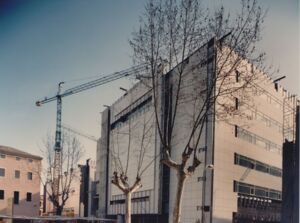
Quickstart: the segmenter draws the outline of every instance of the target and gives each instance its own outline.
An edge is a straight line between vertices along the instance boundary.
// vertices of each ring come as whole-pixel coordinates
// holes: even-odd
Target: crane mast
[[[53,101],[57,101],[56,127],[55,139],[54,152],[53,179],[53,194],[58,201],[59,193],[59,189],[62,164],[61,163],[62,159],[61,155],[62,147],[61,143],[62,113],[62,99],[63,97],[71,95],[87,90],[121,78],[135,74],[139,74],[145,71],[148,68],[144,65],[138,65],[125,70],[113,73],[88,82],[69,89],[61,93],[61,87],[64,82],[60,82],[58,85],[58,91],[56,95],[49,98],[46,97],[42,100],[36,101],[36,106],[40,106],[43,104]]]
[[[60,175],[61,165],[61,120],[62,104],[62,100],[60,95],[61,87],[61,85],[65,82],[61,82],[58,84],[57,103],[57,111],[56,124],[55,143],[54,149],[55,153],[54,155],[53,176],[53,194],[54,194],[56,198],[59,194]]]

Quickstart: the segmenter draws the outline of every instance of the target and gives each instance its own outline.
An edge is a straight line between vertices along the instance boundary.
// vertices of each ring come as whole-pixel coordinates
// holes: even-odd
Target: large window
[[[4,177],[5,175],[5,169],[4,168],[0,168],[0,177]]]
[[[238,165],[252,169],[262,172],[267,173],[274,176],[281,177],[282,175],[282,170],[278,168],[267,164],[253,159],[236,153],[235,154],[234,164]]]
[[[278,152],[281,153],[283,147],[272,142],[271,141],[257,135],[238,126],[235,126],[235,135],[236,137],[241,139],[250,143],[266,149],[266,150],[274,152]]]
[[[267,188],[249,184],[244,183],[236,181],[234,181],[234,192],[241,193],[239,194],[254,195],[258,197],[267,198],[269,198],[275,200],[281,200],[281,192],[279,191]]]

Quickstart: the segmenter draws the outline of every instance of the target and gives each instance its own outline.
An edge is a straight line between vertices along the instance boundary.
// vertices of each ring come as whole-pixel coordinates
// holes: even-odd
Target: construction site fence
[[[37,217],[17,216],[0,215],[0,223],[123,223],[123,219],[119,218],[115,219],[100,218],[92,217],[65,217],[57,216]]]

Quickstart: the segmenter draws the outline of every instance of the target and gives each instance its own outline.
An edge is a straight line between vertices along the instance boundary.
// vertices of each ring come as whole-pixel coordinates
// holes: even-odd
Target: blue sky
[[[127,42],[138,23],[138,19],[142,12],[145,1],[139,0],[88,0],[40,0],[0,0],[0,144],[10,146],[37,154],[48,131],[54,133],[56,108],[56,103],[50,103],[40,107],[35,107],[35,101],[46,96],[53,96],[56,92],[58,82],[65,81],[64,89],[88,81],[87,77],[99,74],[107,74],[124,69],[131,66],[131,51]],[[287,89],[294,93],[299,93],[299,4],[297,0],[259,0],[261,4],[269,9],[264,31],[264,39],[260,45],[267,53],[270,62],[280,67],[281,73],[287,77],[282,83]],[[121,80],[72,96],[63,99],[63,121],[81,131],[100,137],[100,113],[103,109],[103,104],[110,104],[123,93],[117,89],[121,86],[125,87],[129,85],[129,81]],[[222,2],[234,12],[239,4],[239,0],[226,0],[222,1],[209,1],[209,6],[214,7]],[[95,154],[96,144],[90,141],[81,138],[87,152],[86,158]]]

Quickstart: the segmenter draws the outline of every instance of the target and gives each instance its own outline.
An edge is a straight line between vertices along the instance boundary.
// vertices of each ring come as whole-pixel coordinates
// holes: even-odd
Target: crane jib
[[[49,98],[46,98],[42,100],[36,102],[36,106],[41,106],[41,105],[52,101],[57,100],[58,97],[63,97],[78,93],[104,84],[107,83],[120,79],[124,77],[127,77],[137,73],[138,72],[142,72],[146,70],[146,66],[144,65],[141,65],[134,67],[121,71],[110,74],[99,78],[77,86],[64,91],[65,92],[56,95]]]

